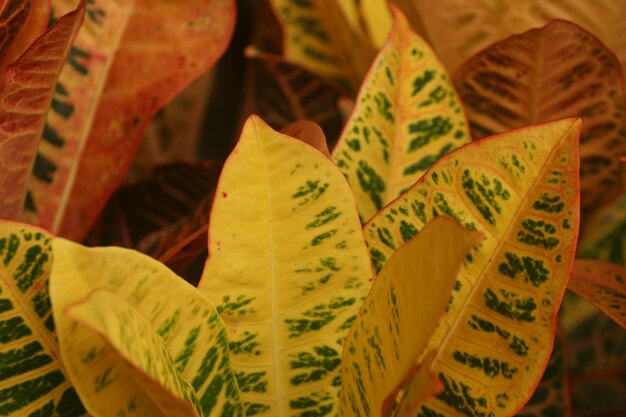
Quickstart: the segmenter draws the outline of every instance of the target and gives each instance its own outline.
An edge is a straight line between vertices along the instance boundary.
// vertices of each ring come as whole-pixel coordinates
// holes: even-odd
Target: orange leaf
[[[619,325],[626,329],[626,269],[622,266],[594,260],[575,260],[574,267],[568,286],[568,288],[594,305],[615,321]]]
[[[35,165],[30,185],[33,199],[26,217],[30,221],[51,229],[59,235],[76,239],[82,237],[126,172],[145,128],[157,110],[196,77],[213,64],[225,49],[233,30],[235,13],[233,0],[201,0],[181,1],[127,0],[119,2],[99,2],[90,4],[85,24],[78,36],[68,62],[60,76],[60,88],[56,103],[47,119],[48,126],[40,150],[40,163]]]
[[[54,89],[55,83],[67,56],[72,42],[82,22],[85,11],[85,2],[81,2],[80,7],[62,18],[51,28],[34,42],[19,59],[7,67],[4,79],[0,85],[0,186],[2,190],[2,198],[0,204],[0,218],[15,219],[19,217],[23,207],[27,183]]]

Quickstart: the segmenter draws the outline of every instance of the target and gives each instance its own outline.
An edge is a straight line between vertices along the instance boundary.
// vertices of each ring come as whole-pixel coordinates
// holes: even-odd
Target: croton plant
[[[0,0],[0,416],[23,417],[465,417],[622,417],[626,415],[626,130],[624,75],[626,60],[626,0],[265,0]]]

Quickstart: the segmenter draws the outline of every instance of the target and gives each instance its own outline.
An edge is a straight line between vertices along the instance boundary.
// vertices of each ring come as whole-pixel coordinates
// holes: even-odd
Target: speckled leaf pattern
[[[521,411],[515,416],[520,417],[572,417],[571,396],[571,392],[568,368],[567,347],[567,342],[565,338],[564,330],[561,326],[557,326],[557,331],[554,342],[553,350],[541,380],[531,398]]]
[[[5,67],[15,61],[46,29],[50,11],[50,7],[49,0],[6,0],[0,7],[0,81],[3,77]]]
[[[157,110],[196,77],[213,64],[225,49],[233,30],[235,13],[233,0],[190,0],[183,2],[167,0],[91,0],[89,4],[84,24],[75,41],[67,63],[61,73],[33,169],[25,219],[49,229],[60,236],[80,240],[97,217],[110,195],[123,178],[132,160],[144,130]],[[53,0],[54,11],[63,9],[76,0]]]
[[[48,290],[48,281],[51,265],[51,236],[40,229],[25,225],[3,221],[0,226],[0,415],[13,417],[64,416],[72,417],[85,415],[85,411],[59,358],[59,350],[55,336],[55,330]]]
[[[205,296],[154,259],[131,250],[112,247],[91,249],[57,237],[53,242],[54,260],[50,276],[50,291],[61,354],[64,363],[87,410],[94,415],[103,417],[134,416],[243,416],[243,406],[240,402],[235,377],[229,364],[227,332],[216,310]]]
[[[594,305],[610,317],[626,330],[626,269],[622,266],[608,263],[602,261],[578,259],[575,262],[568,288]]]
[[[274,131],[255,115],[246,122],[237,146],[224,166],[214,201],[209,228],[209,255],[199,288],[217,304],[231,334],[230,351],[248,416],[261,415],[274,417],[324,415],[334,412],[339,390],[342,343],[359,308],[367,293],[372,274],[353,196],[342,174],[327,157],[304,143]]]
[[[363,306],[353,324],[345,343],[342,359],[342,385],[339,409],[339,416],[362,417],[387,417],[391,408],[384,400],[406,381],[411,382],[410,373],[424,352],[449,302],[459,269],[466,255],[481,239],[480,233],[466,229],[450,218],[438,217],[425,226],[420,233],[395,251],[376,278]],[[434,381],[429,384],[419,384],[426,393],[411,391],[412,396],[431,395],[437,380],[433,374]]]
[[[363,221],[368,220],[380,209],[410,187],[436,160],[450,151],[470,141],[467,124],[459,100],[443,67],[425,42],[411,30],[405,17],[398,9],[394,9],[395,23],[388,42],[376,58],[362,87],[354,110],[333,153],[334,159],[349,181],[356,196],[359,212]]]
[[[463,64],[452,78],[467,111],[473,139],[477,139],[516,128],[566,117],[581,117],[583,121],[580,150],[581,166],[581,210],[584,216],[614,200],[624,188],[626,170],[617,157],[626,153],[626,123],[624,117],[624,88],[619,61],[598,39],[575,24],[563,21],[552,21],[542,28],[516,35],[486,49]]]
[[[434,8],[430,0],[393,0],[397,3],[403,3],[414,10],[414,16],[419,18],[417,25],[423,25],[427,33],[427,37],[448,69],[453,72],[468,58],[496,42],[518,33],[542,26],[552,19],[563,19],[579,24],[599,37],[610,48],[617,53],[621,62],[626,64],[626,0],[440,0]]]
[[[386,207],[365,226],[365,236],[374,265],[379,270],[399,246],[420,231],[427,221],[439,215],[447,215],[487,236],[468,257],[459,274],[452,301],[430,344],[440,350],[434,368],[444,387],[444,391],[421,406],[419,416],[508,416],[517,411],[530,397],[548,360],[554,336],[554,320],[570,273],[578,231],[578,167],[577,146],[581,125],[580,119],[566,120],[520,129],[469,144],[442,158],[406,193]]]
[[[2,198],[0,202],[0,217],[6,219],[20,219],[26,195],[27,184],[40,140],[46,117],[55,89],[55,84],[70,49],[73,40],[80,27],[85,11],[83,3],[80,8],[66,15],[33,43],[20,58],[7,67],[6,72],[0,75],[0,188],[2,192]]]
[[[354,13],[347,15],[342,10],[341,0],[270,0],[274,11],[283,29],[284,37],[283,53],[286,60],[299,64],[315,73],[325,76],[336,83],[350,93],[356,92],[376,52],[368,38],[350,22],[348,16],[355,17]],[[355,12],[354,5],[344,5]],[[349,0],[345,3],[354,2]]]

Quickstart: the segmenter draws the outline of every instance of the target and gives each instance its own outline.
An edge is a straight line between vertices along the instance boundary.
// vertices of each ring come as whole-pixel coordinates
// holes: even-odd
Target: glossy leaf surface
[[[370,42],[360,29],[355,27],[355,14],[358,10],[353,0],[348,0],[341,4],[336,0],[293,1],[289,0],[271,0],[274,11],[283,29],[284,37],[283,53],[286,60],[299,64],[315,73],[321,74],[339,85],[351,94],[356,92],[376,52]],[[353,12],[346,14],[341,7],[347,8]]]
[[[49,0],[5,0],[0,7],[0,80],[2,80],[6,66],[14,62],[46,29],[49,17],[50,9],[50,5]]]
[[[0,415],[13,417],[55,415],[75,417],[85,415],[85,411],[60,360],[48,289],[48,282],[52,260],[51,236],[37,228],[17,223],[0,222],[0,345]]]
[[[578,259],[575,262],[568,288],[594,305],[610,317],[626,330],[626,269],[622,266],[594,260],[588,260]]]
[[[311,415],[330,413],[335,408],[340,382],[339,375],[342,343],[367,292],[372,274],[352,193],[342,174],[329,159],[308,145],[274,131],[255,115],[246,122],[237,146],[225,164],[213,205],[209,230],[209,255],[199,288],[217,304],[231,333],[231,357],[246,406],[246,415],[287,416],[304,413]]]
[[[139,416],[214,416],[222,415],[243,416],[243,409],[238,397],[236,382],[228,361],[228,344],[226,330],[216,311],[208,299],[157,261],[131,250],[113,247],[89,249],[57,237],[53,242],[54,258],[50,281],[50,292],[63,361],[87,409],[93,415],[115,417],[133,412]]]
[[[420,231],[426,222],[440,214],[455,218],[462,224],[479,231],[487,237],[468,257],[458,276],[453,299],[430,344],[440,350],[433,368],[445,387],[441,394],[421,405],[420,414],[507,416],[517,412],[530,397],[548,360],[554,336],[554,320],[571,270],[578,230],[578,190],[577,143],[580,131],[580,120],[568,119],[518,130],[469,144],[442,158],[406,193],[386,207],[365,226],[366,239],[374,265],[379,270],[399,246]]]
[[[459,269],[468,252],[480,241],[480,233],[468,230],[449,218],[440,217],[427,224],[419,234],[395,251],[378,275],[346,339],[342,359],[342,385],[339,408],[339,416],[388,416],[391,409],[384,401],[390,393],[397,392],[404,381],[411,382],[410,373],[424,352],[449,302]],[[410,392],[413,397],[428,396],[436,388],[438,379],[433,375],[429,384],[420,384],[420,390]]]
[[[454,76],[454,82],[466,108],[473,138],[477,139],[523,126],[574,116],[583,118],[580,149],[581,167],[581,210],[585,216],[612,201],[624,188],[626,170],[617,157],[626,153],[626,123],[624,117],[624,88],[619,61],[598,39],[575,24],[563,21],[552,21],[542,28],[516,35],[486,49],[463,64]]]
[[[354,110],[333,153],[334,159],[350,183],[355,193],[361,218],[365,221],[407,189],[440,157],[471,140],[459,100],[443,67],[426,43],[411,30],[405,16],[395,8],[395,23],[388,42],[376,58],[362,87]]]
[[[59,85],[47,122],[30,186],[31,198],[26,219],[52,230],[59,235],[76,239],[82,238],[127,170],[145,128],[156,111],[187,84],[214,63],[224,50],[232,32],[234,21],[234,4],[232,0],[155,1],[147,0],[125,0],[116,2],[90,1],[86,19],[59,79]],[[54,0],[55,10],[66,7],[72,0]]]
[[[429,40],[448,69],[453,72],[467,59],[476,53],[496,42],[518,33],[542,26],[552,19],[563,19],[579,24],[596,35],[612,50],[616,52],[621,62],[626,62],[626,1],[621,0],[445,0],[438,2],[437,7],[432,7],[430,0],[394,0],[395,3],[402,3],[405,7],[413,9],[413,15],[419,18],[414,26],[423,26]]]
[[[85,11],[83,6],[63,17],[51,28],[34,42],[19,59],[7,67],[4,78],[0,77],[0,188],[2,192],[0,203],[0,217],[6,219],[19,219],[23,209],[27,185],[40,141],[40,135],[44,128],[45,118],[52,100],[56,81],[68,55],[73,40],[80,27]]]

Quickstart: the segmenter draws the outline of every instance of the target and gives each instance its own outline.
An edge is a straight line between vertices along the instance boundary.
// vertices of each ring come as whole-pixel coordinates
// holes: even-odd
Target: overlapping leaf
[[[581,163],[581,207],[583,214],[587,214],[614,200],[624,188],[626,171],[617,158],[626,153],[626,123],[624,117],[624,88],[619,61],[600,41],[577,25],[563,21],[552,21],[542,28],[516,35],[486,49],[462,65],[454,76],[454,83],[466,107],[473,138],[477,139],[519,127],[574,116],[583,118],[580,153]]]
[[[60,415],[72,417],[85,415],[85,411],[60,360],[48,289],[48,282],[52,259],[51,236],[36,227],[0,221],[0,342],[2,346],[0,353],[0,415],[14,417]]]
[[[335,410],[340,380],[340,355],[342,343],[368,289],[372,274],[352,193],[341,173],[328,158],[309,146],[274,131],[255,115],[245,125],[239,143],[224,166],[212,210],[209,231],[209,255],[199,288],[217,304],[231,333],[231,357],[246,406],[246,415],[288,416],[293,415],[325,415]]]
[[[553,350],[541,380],[535,391],[530,399],[523,409],[517,415],[517,417],[544,417],[549,416],[572,417],[571,394],[568,365],[567,348],[567,343],[564,330],[562,326],[558,326],[554,342]]]
[[[0,74],[0,187],[2,194],[0,205],[0,217],[7,219],[18,219],[21,215],[26,195],[26,189],[31,170],[55,87],[55,83],[67,56],[72,42],[81,24],[85,11],[84,2],[77,10],[63,17],[51,28],[34,42],[19,59],[7,67],[4,79]],[[9,2],[4,5],[10,9],[16,2]],[[24,7],[31,3],[25,2]],[[32,4],[30,8],[38,7]]]
[[[220,415],[243,416],[243,407],[229,361],[226,329],[209,300],[157,261],[131,250],[113,247],[89,249],[59,238],[53,241],[54,261],[50,275],[50,291],[61,354],[64,363],[87,409],[93,415],[114,417],[131,414],[142,416],[216,416]]]
[[[430,344],[440,350],[434,368],[445,388],[441,394],[421,405],[420,412],[424,415],[510,415],[518,410],[530,397],[548,360],[554,336],[554,321],[572,265],[578,231],[578,172],[577,145],[581,121],[567,119],[562,121],[521,129],[470,144],[442,158],[406,193],[386,207],[365,226],[366,240],[375,266],[380,269],[397,248],[421,230],[426,222],[441,214],[454,218],[468,227],[478,229],[487,237],[469,256],[459,275],[452,301]]]
[[[468,58],[488,46],[509,36],[542,26],[552,19],[562,19],[578,23],[598,37],[612,50],[616,52],[621,62],[626,63],[626,0],[620,0],[480,0],[443,0],[437,3],[437,7],[432,7],[431,0],[393,0],[398,4],[411,9],[412,15],[418,18],[414,26],[421,26],[425,29],[427,37],[448,69],[453,72]]]
[[[621,326],[626,329],[626,269],[622,266],[594,260],[586,260],[578,259],[574,264],[572,275],[568,288],[594,305],[610,317]]]
[[[431,221],[419,234],[397,250],[379,273],[346,339],[342,357],[342,385],[339,408],[339,416],[375,416],[388,417],[395,395],[385,402],[388,395],[397,393],[405,380],[411,382],[411,373],[433,334],[449,302],[459,268],[467,254],[481,239],[480,233],[467,230],[452,220],[442,217]],[[420,384],[420,389],[410,394],[418,401],[431,394],[438,385],[434,374],[427,384]],[[430,374],[430,369],[426,367],[421,371]]]
[[[0,7],[0,81],[3,79],[5,67],[13,62],[26,51],[31,44],[44,32],[47,26],[50,12],[50,5],[49,0],[6,0]]]
[[[127,169],[144,129],[158,108],[195,77],[215,62],[224,50],[232,32],[234,21],[234,4],[232,0],[174,2],[170,1],[123,0],[115,2],[90,1],[86,22],[76,40],[68,62],[61,74],[55,98],[49,115],[30,184],[31,198],[27,203],[29,221],[42,225],[64,236],[80,239],[94,220]],[[72,0],[54,0],[55,10],[64,8]]]
[[[257,114],[271,126],[275,129],[279,130],[289,123],[304,119],[315,122],[321,126],[328,139],[331,146],[335,144],[339,137],[343,123],[338,104],[341,95],[339,89],[318,75],[311,72],[300,66],[281,59],[277,56],[260,52],[254,49],[248,49],[245,54],[250,57],[245,91],[246,95],[242,112],[246,117],[250,114]]]
[[[380,209],[407,189],[440,157],[470,140],[465,118],[460,103],[444,69],[426,43],[411,31],[405,16],[395,8],[395,24],[388,42],[374,62],[359,94],[356,106],[333,153],[335,160],[348,179],[355,193],[360,214],[364,221],[369,219]]]
[[[288,0],[270,0],[274,11],[283,29],[284,37],[283,53],[287,60],[299,64],[313,72],[320,74],[332,80],[351,93],[356,92],[374,56],[375,51],[368,39],[356,24],[358,9],[354,0],[339,1],[335,0],[294,1]]]

